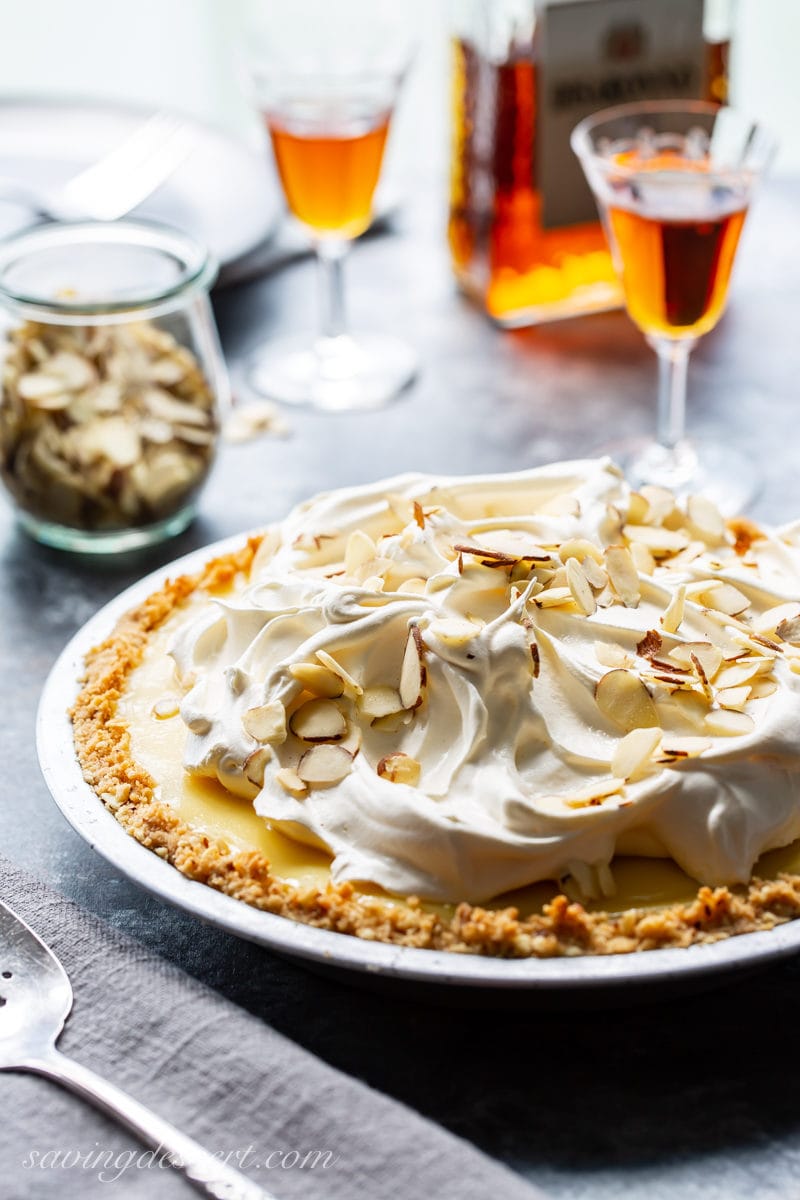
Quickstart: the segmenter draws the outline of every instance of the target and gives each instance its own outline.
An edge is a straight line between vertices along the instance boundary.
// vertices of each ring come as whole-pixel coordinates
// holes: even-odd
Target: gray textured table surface
[[[420,349],[421,379],[402,401],[382,412],[363,416],[291,415],[293,437],[226,448],[191,530],[147,557],[91,562],[35,546],[16,530],[10,510],[0,506],[0,645],[2,669],[2,813],[0,849],[56,884],[62,891],[237,1001],[325,1059],[409,1103],[564,1198],[677,1197],[729,1200],[800,1196],[800,1102],[793,1074],[800,1061],[796,1013],[800,997],[800,959],[704,995],[606,1011],[498,1013],[439,1007],[408,997],[377,996],[312,974],[167,908],[129,884],[72,833],[50,800],[37,768],[32,729],[38,695],[50,665],[66,640],[100,605],[141,574],[194,547],[277,517],[308,493],[408,469],[457,472],[515,469],[556,457],[583,455],[607,437],[649,430],[653,421],[654,363],[640,336],[620,313],[509,335],[494,330],[453,289],[434,198],[404,216],[396,235],[360,244],[347,271],[353,320],[401,332]],[[797,220],[799,187],[775,184],[762,194],[744,238],[729,314],[696,351],[690,374],[690,425],[747,445],[766,473],[766,487],[754,511],[769,519],[799,514],[797,412],[800,359],[800,226]],[[265,337],[314,322],[314,268],[306,263],[217,297],[217,318],[236,382],[244,359]]]

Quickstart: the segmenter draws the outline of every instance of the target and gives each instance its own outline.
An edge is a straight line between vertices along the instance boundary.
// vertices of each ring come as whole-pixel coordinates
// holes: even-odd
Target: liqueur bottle
[[[448,234],[454,271],[463,290],[480,301],[493,319],[505,327],[516,327],[617,307],[621,302],[620,290],[593,199],[569,146],[570,131],[582,118],[604,107],[637,100],[695,98],[725,103],[733,0],[456,0],[452,76],[453,136]]]

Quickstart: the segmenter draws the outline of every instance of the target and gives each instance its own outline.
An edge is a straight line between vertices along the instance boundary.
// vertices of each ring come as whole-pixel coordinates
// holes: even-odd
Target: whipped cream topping
[[[209,604],[179,630],[171,650],[186,693],[180,711],[188,730],[184,767],[253,802],[257,813],[289,836],[330,850],[333,880],[369,881],[395,894],[449,901],[480,901],[539,880],[573,881],[587,895],[612,892],[615,853],[670,857],[693,878],[708,884],[745,882],[759,854],[800,838],[800,627],[800,526],[765,533],[745,524],[727,531],[712,507],[699,500],[682,510],[659,488],[633,494],[610,461],[587,459],[509,475],[456,478],[406,476],[320,496],[297,508],[264,538],[248,583]]]

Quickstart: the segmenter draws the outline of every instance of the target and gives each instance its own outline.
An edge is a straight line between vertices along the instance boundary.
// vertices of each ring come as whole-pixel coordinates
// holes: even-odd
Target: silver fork
[[[157,111],[97,161],[81,171],[60,188],[43,187],[0,176],[0,199],[22,203],[44,216],[63,221],[87,219],[114,220],[127,214],[157,189],[177,168],[192,150],[196,139],[187,123],[179,117]]]
[[[164,1160],[184,1173],[194,1187],[217,1200],[274,1200],[276,1199],[131,1097],[86,1067],[59,1053],[55,1043],[72,1008],[73,996],[68,977],[57,957],[12,910],[0,902],[0,1071],[29,1071],[55,1080],[127,1127],[144,1143],[163,1152]]]

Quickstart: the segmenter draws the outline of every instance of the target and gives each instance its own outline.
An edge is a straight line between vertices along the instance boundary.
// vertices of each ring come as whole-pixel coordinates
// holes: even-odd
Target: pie
[[[85,778],[129,833],[188,877],[270,912],[332,931],[400,945],[511,957],[617,953],[688,945],[775,926],[800,914],[800,525],[766,530],[745,519],[727,521],[700,495],[681,502],[661,487],[632,490],[609,459],[566,462],[517,474],[455,478],[408,476],[320,495],[195,574],[171,579],[119,622],[109,638],[91,652],[72,714],[76,750]]]

